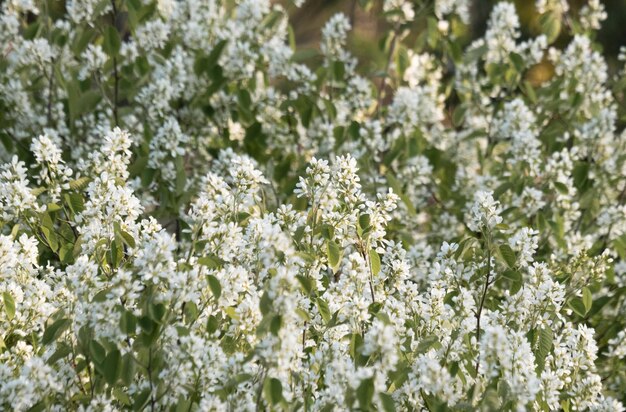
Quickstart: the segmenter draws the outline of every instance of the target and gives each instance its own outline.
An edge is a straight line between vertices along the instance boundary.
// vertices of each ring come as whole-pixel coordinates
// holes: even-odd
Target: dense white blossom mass
[[[471,0],[413,0],[358,1],[363,13],[377,13],[389,29],[381,44],[386,66],[373,74],[350,52],[352,17],[336,13],[322,28],[319,50],[297,50],[285,8],[268,0],[74,0],[62,1],[8,0],[0,8],[0,411],[75,411],[446,410],[624,411],[626,388],[626,213],[625,50],[618,68],[611,71],[594,38],[607,14],[599,0],[571,8],[566,0],[537,0],[537,32],[524,33],[513,2],[497,2],[492,8],[483,37],[470,38]]]

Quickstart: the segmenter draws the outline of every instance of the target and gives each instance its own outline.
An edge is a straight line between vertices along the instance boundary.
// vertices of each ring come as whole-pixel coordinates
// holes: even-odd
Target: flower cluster
[[[158,0],[64,1],[10,0],[0,5],[0,316],[0,409],[17,411],[226,410],[564,410],[625,411],[626,371],[626,194],[625,67],[612,70],[593,38],[607,14],[599,1],[591,0],[579,9],[562,0],[537,1],[536,32],[527,37],[512,2],[495,3],[482,38],[469,38],[471,2],[464,0],[357,2],[391,28],[382,46],[383,66],[373,77],[350,51],[352,21],[344,14],[333,15],[322,28],[319,51],[297,51],[286,10],[270,0]]]

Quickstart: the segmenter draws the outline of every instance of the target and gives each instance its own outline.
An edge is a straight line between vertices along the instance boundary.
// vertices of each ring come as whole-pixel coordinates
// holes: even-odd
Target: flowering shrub
[[[338,13],[323,28],[319,53],[296,50],[285,9],[266,0],[75,0],[61,1],[9,0],[2,3],[0,21],[0,156],[3,160],[0,175],[0,410],[56,410],[200,410],[583,410],[624,411],[626,387],[626,135],[624,128],[625,69],[610,72],[593,36],[607,14],[598,0],[572,10],[564,0],[538,0],[538,33],[525,37],[512,2],[495,3],[482,38],[468,42],[470,0],[358,2],[365,9],[379,10],[390,29],[381,44],[388,59],[381,75],[371,77],[348,49],[349,18]]]

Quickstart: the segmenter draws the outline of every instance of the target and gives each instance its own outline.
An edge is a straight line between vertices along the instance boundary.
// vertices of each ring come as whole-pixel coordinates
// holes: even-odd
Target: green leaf
[[[370,227],[371,222],[370,221],[370,215],[368,214],[363,214],[359,216],[359,221],[358,219],[359,225],[359,226],[363,231]]]
[[[205,256],[198,258],[197,262],[201,265],[208,267],[210,269],[219,268],[223,263],[220,259],[215,256]]]
[[[582,317],[586,316],[587,311],[583,302],[580,298],[576,297],[572,297],[568,302],[568,306],[577,314]]]
[[[136,317],[129,311],[124,311],[120,319],[120,328],[123,333],[127,335],[131,335],[135,333],[137,321]]]
[[[62,319],[58,319],[45,329],[42,339],[42,344],[47,345],[57,339],[70,325],[70,320],[64,318]]]
[[[551,329],[547,327],[541,329],[539,335],[539,343],[538,347],[541,355],[542,354],[544,358],[549,354],[552,348],[553,342],[553,333]]]
[[[536,357],[536,360],[539,371],[542,371],[544,368],[546,356],[551,352],[553,344],[553,331],[549,328],[545,327],[545,328],[539,330],[537,338],[537,349],[535,353]]]
[[[512,52],[509,56],[513,64],[518,72],[524,71],[523,70],[525,65],[524,60],[519,54]]]
[[[546,35],[548,43],[549,44],[553,43],[558,38],[561,31],[561,17],[559,13],[553,12],[543,13],[539,18],[539,25],[542,33]]]
[[[428,335],[423,338],[419,343],[416,350],[416,353],[420,354],[425,353],[433,346],[439,343],[439,338],[437,336],[433,335]]]
[[[110,253],[110,262],[112,266],[112,267],[117,268],[121,262],[122,259],[124,254],[123,249],[123,245],[115,239],[111,242]]]
[[[265,398],[270,405],[275,405],[282,400],[282,385],[281,381],[275,378],[266,378],[264,383],[263,390]]]
[[[58,205],[54,203],[48,203],[47,206],[46,211],[49,212],[55,212],[61,209],[62,208]]]
[[[511,269],[515,267],[517,260],[516,254],[515,253],[508,244],[503,244],[499,246],[499,250],[500,254],[507,265]]]
[[[563,194],[567,194],[569,193],[569,189],[568,188],[565,184],[561,182],[556,181],[554,182],[553,183],[554,187],[561,193]]]
[[[106,381],[111,385],[115,383],[119,377],[121,370],[121,355],[119,350],[115,349],[108,353],[102,365],[103,371],[103,375]]]
[[[99,343],[95,340],[91,340],[89,343],[89,353],[91,357],[96,364],[101,364],[104,360],[106,356],[106,351],[104,347]]]
[[[102,98],[102,92],[95,90],[88,90],[79,96],[77,105],[78,105],[76,112],[77,116],[87,113],[91,113],[95,109]]]
[[[216,65],[227,43],[227,41],[226,40],[222,40],[217,43],[216,43],[211,51],[207,57],[207,65],[208,67],[212,67]]]
[[[222,289],[219,280],[213,275],[208,275],[207,278],[211,291],[217,301],[220,298]]]
[[[588,288],[589,287],[583,287],[582,292],[583,295],[582,300],[585,310],[585,314],[587,314],[591,308],[593,303],[593,301],[592,294]]]
[[[148,311],[151,318],[155,321],[160,322],[164,317],[167,311],[165,304],[161,303],[155,303],[148,305]]]
[[[58,240],[55,232],[51,229],[47,227],[41,226],[41,230],[48,245],[53,252],[57,252],[58,250]]]
[[[389,394],[382,392],[379,395],[383,408],[384,412],[394,412],[396,411],[394,399]]]
[[[65,199],[71,210],[74,214],[78,214],[82,212],[84,209],[84,200],[81,194],[75,193],[70,193],[72,194],[67,194],[65,195]]]
[[[120,377],[125,386],[129,386],[133,381],[135,373],[135,365],[132,353],[126,353],[122,358]]]
[[[326,242],[327,250],[327,255],[330,266],[335,273],[339,266],[340,261],[341,257],[341,252],[339,247],[335,241],[329,240]]]
[[[278,332],[279,332],[282,325],[282,319],[281,315],[276,315],[274,316],[273,316],[270,322],[270,331],[273,335],[278,336]]]
[[[453,124],[455,127],[459,127],[463,124],[466,114],[466,107],[462,105],[457,105],[454,110],[453,113],[452,120]]]
[[[131,248],[135,248],[136,244],[134,238],[127,232],[121,229],[119,229],[119,234],[120,234],[122,238],[124,243]]]
[[[129,406],[132,404],[131,400],[128,394],[125,393],[122,388],[117,387],[112,390],[112,392],[113,396],[120,402],[124,405]]]
[[[363,380],[357,389],[357,397],[361,410],[367,411],[372,409],[372,401],[374,393],[374,387],[373,378],[369,378],[364,380]]]
[[[13,319],[16,311],[15,302],[12,296],[12,295],[5,291],[2,295],[3,297],[4,309],[6,314],[9,321]]]
[[[369,254],[371,268],[372,272],[372,276],[376,276],[380,271],[381,267],[381,262],[380,257],[377,252],[373,249],[370,249]]]
[[[72,349],[69,345],[62,343],[61,343],[57,345],[58,349],[47,359],[46,363],[50,365],[52,365],[58,361],[59,360],[64,358],[70,354],[72,353]]]
[[[147,388],[142,391],[136,394],[134,398],[133,406],[133,410],[135,411],[139,411],[143,410],[148,403],[150,396],[151,391],[150,388]]]
[[[111,25],[105,29],[104,37],[103,48],[106,53],[111,56],[116,56],[119,52],[121,46],[121,42],[119,34],[116,28]]]
[[[328,304],[324,299],[320,297],[316,301],[319,312],[321,316],[325,323],[329,322],[331,317],[330,312],[330,310]]]

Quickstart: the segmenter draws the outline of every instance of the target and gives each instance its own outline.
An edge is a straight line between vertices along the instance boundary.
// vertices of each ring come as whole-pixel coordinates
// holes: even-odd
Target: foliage
[[[380,46],[388,61],[373,73],[362,73],[346,45],[351,22],[339,13],[324,25],[319,52],[297,50],[285,11],[267,0],[67,0],[9,0],[0,5],[0,154],[4,162],[0,172],[0,410],[418,410],[624,410],[626,387],[626,133],[624,129],[625,69],[611,75],[593,38],[606,14],[598,0],[572,11],[562,0],[537,0],[541,35],[523,39],[514,5],[505,1],[494,5],[484,37],[468,43],[469,0],[385,0],[380,18],[391,28]],[[364,0],[357,5],[370,11],[375,2]]]

